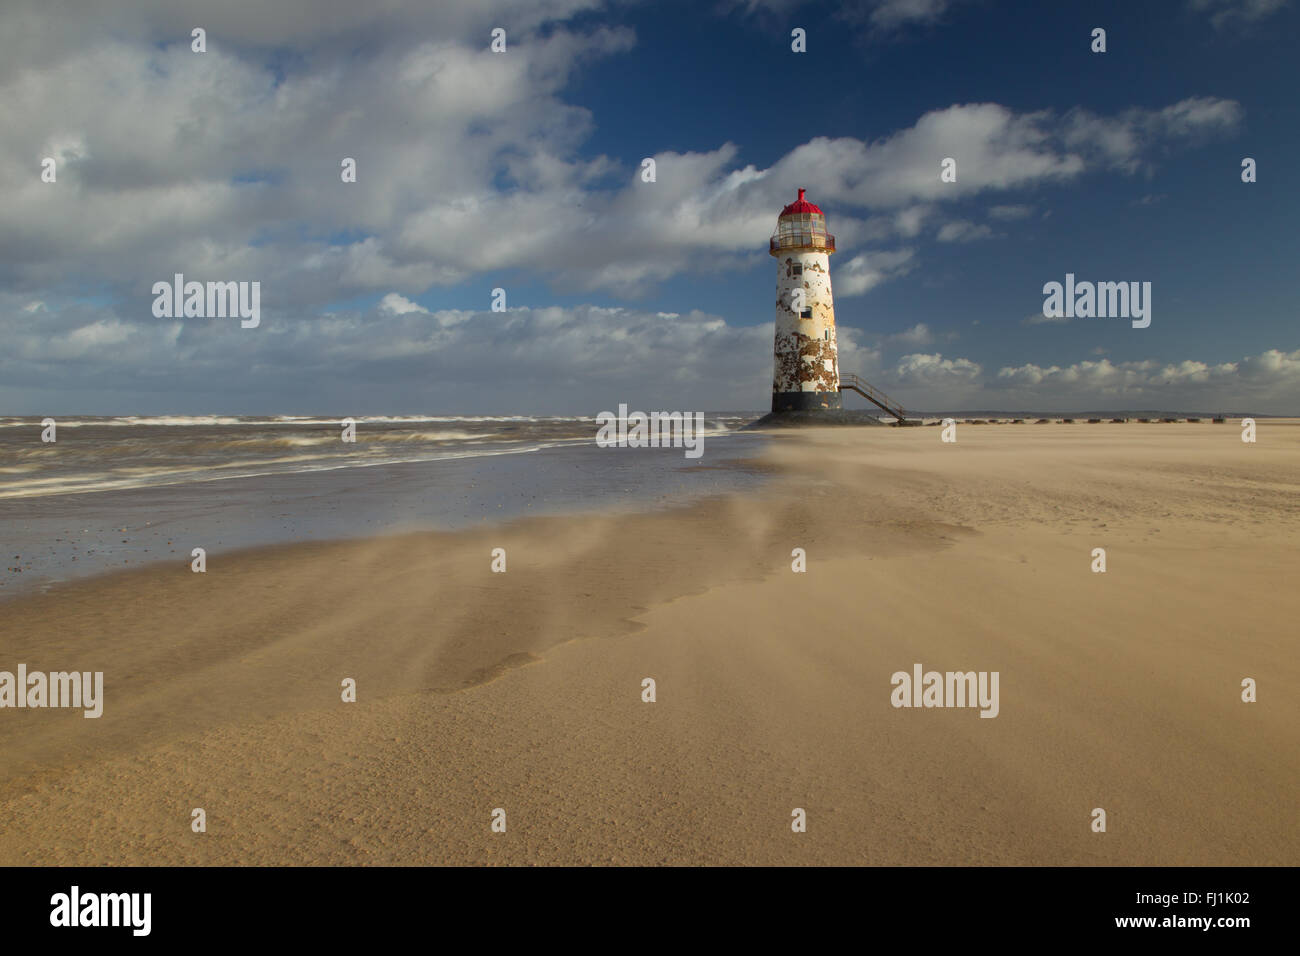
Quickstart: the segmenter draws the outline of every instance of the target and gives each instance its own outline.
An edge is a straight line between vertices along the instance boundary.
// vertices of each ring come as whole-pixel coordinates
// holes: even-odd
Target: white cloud
[[[989,208],[988,213],[993,218],[1001,220],[1016,220],[1026,218],[1033,213],[1033,206],[1013,204],[1009,205],[996,205]]]
[[[881,0],[874,4],[868,18],[872,25],[883,30],[890,30],[914,23],[928,24],[939,20],[947,11],[951,5],[949,0]]]
[[[881,368],[882,353],[878,347],[867,346],[861,341],[863,334],[858,330],[844,325],[837,329],[837,343],[838,361],[841,374],[854,373],[870,377],[877,375]]]
[[[1279,10],[1287,4],[1288,0],[1189,0],[1189,7],[1198,13],[1209,11],[1211,22],[1216,29],[1221,29],[1230,24],[1243,24],[1256,22]]]
[[[835,267],[833,273],[833,291],[838,298],[847,298],[863,294],[883,282],[910,272],[915,266],[914,251],[908,248],[889,251],[863,253]]]
[[[1021,325],[1030,326],[1042,324],[1066,324],[1071,320],[1064,315],[1058,316],[1046,316],[1039,312],[1028,315],[1021,321]]]
[[[261,327],[243,331],[236,321],[201,319],[175,321],[119,315],[102,306],[51,300],[41,323],[33,323],[21,297],[0,293],[0,400],[11,414],[56,413],[102,407],[107,413],[129,412],[161,393],[173,412],[291,412],[293,396],[303,396],[302,409],[347,408],[358,412],[441,409],[468,412],[587,412],[624,400],[665,407],[764,409],[770,398],[773,325],[734,326],[718,315],[696,312],[678,314],[584,305],[571,308],[512,307],[508,312],[419,307],[400,294],[389,294],[370,310],[333,312],[307,319],[264,307]],[[868,334],[843,324],[838,331],[841,370],[863,375],[910,408],[1136,407],[1300,412],[1300,351],[1270,350],[1229,362],[1088,359],[1070,364],[1008,364],[989,376],[973,358],[910,351],[888,366]],[[913,347],[934,340],[934,332],[923,322],[884,340]]]
[[[899,235],[906,238],[913,238],[920,233],[924,220],[933,213],[933,207],[928,205],[921,205],[901,210],[894,216],[893,221],[894,228]]]
[[[847,0],[833,9],[837,18],[853,26],[867,27],[875,35],[890,35],[902,28],[913,24],[926,25],[939,22],[953,5],[953,0]],[[765,15],[770,19],[788,16],[801,6],[806,0],[731,0],[729,5],[750,14]]]
[[[992,237],[993,233],[989,226],[982,224],[976,224],[967,220],[954,220],[943,225],[937,233],[937,239],[941,242],[968,242]]]
[[[215,394],[222,410],[276,412],[294,395],[306,396],[309,408],[350,407],[372,395],[371,410],[448,408],[473,413],[544,411],[584,412],[624,399],[670,407],[761,409],[770,401],[773,324],[738,327],[715,315],[693,311],[679,315],[586,305],[569,308],[512,307],[508,312],[424,308],[393,292],[367,311],[338,311],[307,319],[264,306],[260,328],[244,331],[236,320],[126,318],[87,303],[54,303],[45,325],[35,325],[8,296],[0,295],[0,399],[13,414],[47,408],[132,410],[131,397],[162,390],[173,408],[210,409]],[[879,353],[859,345],[855,331],[846,328],[840,336],[842,358],[856,367],[874,369]]]
[[[981,195],[990,202],[1107,167],[1133,172],[1166,147],[1237,128],[1242,108],[1231,100],[1195,97],[1157,109],[1116,114],[1018,112],[995,103],[953,104],[875,139],[814,137],[763,168],[745,162],[742,143],[656,154],[658,182],[642,184],[633,165],[582,151],[598,118],[564,100],[574,73],[597,59],[617,57],[636,42],[631,30],[581,26],[600,0],[512,0],[366,5],[334,0],[214,5],[204,0],[102,0],[68,17],[50,17],[48,0],[9,0],[0,14],[0,176],[9,186],[0,209],[0,395],[14,403],[82,395],[192,398],[199,410],[235,399],[263,412],[293,387],[316,403],[358,394],[411,395],[410,401],[485,401],[476,411],[534,402],[594,400],[610,378],[647,391],[689,381],[701,404],[763,407],[771,360],[771,327],[734,327],[718,316],[598,309],[514,309],[505,314],[437,308],[438,288],[474,281],[489,289],[503,273],[540,277],[559,288],[634,296],[681,275],[716,273],[761,261],[777,212],[802,184],[827,208],[847,261],[833,264],[836,296],[851,298],[918,267],[914,241],[941,217],[942,204]],[[192,279],[261,280],[264,327],[253,333],[214,323],[149,321],[150,286],[178,271]],[[972,383],[973,361],[914,354],[885,374],[910,382]],[[888,0],[855,8],[878,27],[934,21],[950,4]],[[879,369],[880,353],[840,329],[845,368]],[[1266,355],[1236,363],[1238,381],[1275,378]],[[940,239],[974,238],[989,228],[962,218],[939,228]],[[332,302],[384,295],[372,310],[323,312]],[[508,24],[510,55],[488,53],[488,30]],[[107,308],[69,300],[87,286],[109,290]],[[58,159],[58,184],[41,184],[35,156]],[[209,53],[191,54],[188,33],[197,22],[208,29]],[[938,162],[947,155],[958,159],[958,182],[941,183]],[[1030,207],[1006,203],[989,208],[992,219],[1014,219]],[[357,158],[358,183],[341,183],[339,160]],[[510,376],[526,384],[504,397],[494,385]]]
[[[886,341],[893,343],[898,343],[909,346],[922,346],[932,344],[934,340],[934,335],[925,323],[918,323],[902,332],[893,334],[886,337]]]
[[[902,384],[928,386],[947,386],[954,383],[969,384],[977,380],[982,370],[979,364],[965,358],[946,359],[939,353],[930,354],[915,353],[901,357],[893,371],[893,379]]]
[[[967,408],[1035,409],[1039,410],[1162,409],[1172,411],[1250,411],[1275,414],[1296,414],[1300,409],[1300,350],[1288,352],[1273,349],[1232,362],[1210,363],[1192,359],[1164,363],[1152,359],[1116,362],[1104,357],[1060,365],[1027,364],[1001,367],[995,374],[985,375],[980,365],[972,360],[922,353],[903,356],[895,367],[879,370],[871,380],[908,407],[920,409]]]
[[[1113,116],[1100,116],[1084,109],[1072,110],[1064,119],[1063,141],[1067,147],[1093,156],[1094,160],[1129,173],[1137,172],[1147,161],[1146,155],[1156,143],[1181,140],[1198,141],[1213,136],[1231,133],[1239,127],[1244,114],[1241,106],[1235,101],[1212,97],[1190,97],[1158,110],[1131,108]]]
[[[564,291],[605,291],[631,298],[683,274],[714,274],[752,264],[797,185],[806,185],[851,243],[916,238],[941,202],[1071,180],[1099,164],[1130,169],[1163,142],[1231,128],[1241,110],[1233,101],[1193,98],[1156,111],[1130,110],[1116,117],[1017,112],[993,103],[948,106],[878,140],[814,137],[765,168],[743,164],[732,142],[697,152],[659,152],[655,184],[608,157],[579,154],[595,120],[561,98],[572,72],[594,59],[619,55],[635,42],[628,29],[570,30],[562,18],[590,4],[556,0],[537,9],[506,5],[520,16],[508,57],[490,54],[480,28],[501,8],[453,4],[437,15],[402,10],[377,17],[359,53],[344,61],[324,54],[360,22],[351,8],[297,22],[285,11],[261,20],[239,11],[213,15],[206,55],[189,52],[186,16],[200,7],[145,4],[156,18],[128,43],[129,30],[92,30],[113,4],[98,4],[88,21],[55,28],[59,53],[34,59],[19,51],[25,70],[0,68],[0,176],[16,185],[0,209],[0,287],[57,293],[66,281],[105,283],[123,297],[179,270],[200,279],[260,279],[266,294],[309,307],[394,288],[409,296],[503,270],[525,270]],[[262,50],[314,43],[290,73],[278,74]],[[32,154],[61,157],[57,185],[39,183]],[[844,291],[857,295],[882,279],[859,264]],[[978,238],[988,229],[975,223],[942,227],[944,239]],[[938,159],[957,158],[958,183],[940,182]],[[340,158],[357,159],[358,183],[339,182]],[[35,8],[21,0],[0,25],[20,24]],[[10,30],[0,49],[16,50]],[[157,38],[160,22],[177,31]]]
[[[1021,393],[1038,393],[1059,398],[1067,396],[1161,402],[1170,407],[1194,403],[1219,404],[1265,400],[1288,401],[1292,412],[1300,392],[1300,350],[1287,353],[1274,349],[1233,362],[1213,364],[1190,359],[1164,364],[1151,360],[1112,363],[1109,359],[1087,360],[1064,366],[1053,365],[1044,367],[1031,363],[998,369],[995,386]]]
[[[378,308],[399,315],[414,312],[428,313],[427,309],[395,292],[384,296],[380,302]]]

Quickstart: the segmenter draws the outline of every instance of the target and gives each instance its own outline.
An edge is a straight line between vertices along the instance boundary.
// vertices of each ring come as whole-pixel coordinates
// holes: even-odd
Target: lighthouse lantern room
[[[768,251],[778,260],[772,412],[841,409],[834,311],[829,270],[829,255],[835,251],[835,239],[826,230],[826,217],[820,208],[805,199],[805,189],[798,189],[798,199],[782,209]]]

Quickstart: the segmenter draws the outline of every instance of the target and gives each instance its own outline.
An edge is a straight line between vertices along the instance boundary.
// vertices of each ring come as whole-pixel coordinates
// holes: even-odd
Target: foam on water
[[[342,419],[299,416],[166,416],[72,417],[56,421],[56,443],[41,442],[41,418],[0,418],[0,499],[89,493],[228,479],[519,453],[593,442],[597,429],[593,416],[355,416],[356,442],[343,442]],[[754,416],[718,414],[706,416],[705,438],[723,436]]]

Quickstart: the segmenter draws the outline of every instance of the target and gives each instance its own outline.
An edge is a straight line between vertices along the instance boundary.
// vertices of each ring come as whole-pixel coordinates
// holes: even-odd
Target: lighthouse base
[[[745,426],[744,429],[753,429],[779,427],[857,426],[883,426],[891,423],[880,420],[874,413],[858,409],[847,410],[842,408],[830,409],[821,408],[772,412]]]
[[[791,392],[773,392],[772,412],[840,410],[842,407],[842,400],[840,391],[791,391]]]

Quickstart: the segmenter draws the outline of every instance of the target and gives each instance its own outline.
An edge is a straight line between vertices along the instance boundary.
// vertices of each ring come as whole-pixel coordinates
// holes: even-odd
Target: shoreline
[[[676,495],[689,498],[757,483],[762,476],[745,464],[766,439],[756,435],[735,432],[710,436],[709,458],[690,461],[641,449],[619,449],[620,459],[590,442],[541,448],[533,452],[484,455],[377,464],[359,462],[328,469],[124,489],[0,499],[0,523],[7,551],[0,577],[0,603],[133,566],[188,566],[193,546],[204,547],[208,557],[256,547],[308,541],[360,540],[377,535],[464,528],[535,514],[579,514],[594,507],[638,510]],[[715,472],[712,481],[701,481],[700,472]]]
[[[359,863],[750,863],[1293,864],[1300,856],[1287,805],[1300,779],[1293,729],[1298,721],[1295,593],[1300,427],[1276,428],[1245,458],[1208,423],[1158,441],[1147,431],[976,429],[945,449],[931,429],[795,432],[769,442],[758,462],[779,475],[761,486],[657,512],[526,517],[492,527],[263,548],[227,555],[219,574],[140,570],[73,583],[50,595],[5,602],[6,667],[105,671],[104,715],[0,711],[0,811],[9,821],[0,863],[354,864]],[[1002,673],[1000,715],[987,721],[971,710],[894,709],[889,675],[914,666]],[[503,805],[511,816],[508,835],[491,834],[488,814]],[[1237,700],[1242,674],[1260,682],[1257,704]],[[209,833],[189,832],[189,807],[206,807]],[[1088,572],[1091,547],[1111,552],[1107,574]],[[1090,833],[1089,812],[1107,807],[1111,832]],[[791,807],[807,808],[808,833],[790,833]],[[340,702],[341,678],[357,680],[357,704]],[[491,548],[507,549],[507,573],[490,572]],[[791,572],[792,548],[806,549],[807,572]],[[657,680],[656,703],[640,700],[645,676]]]

